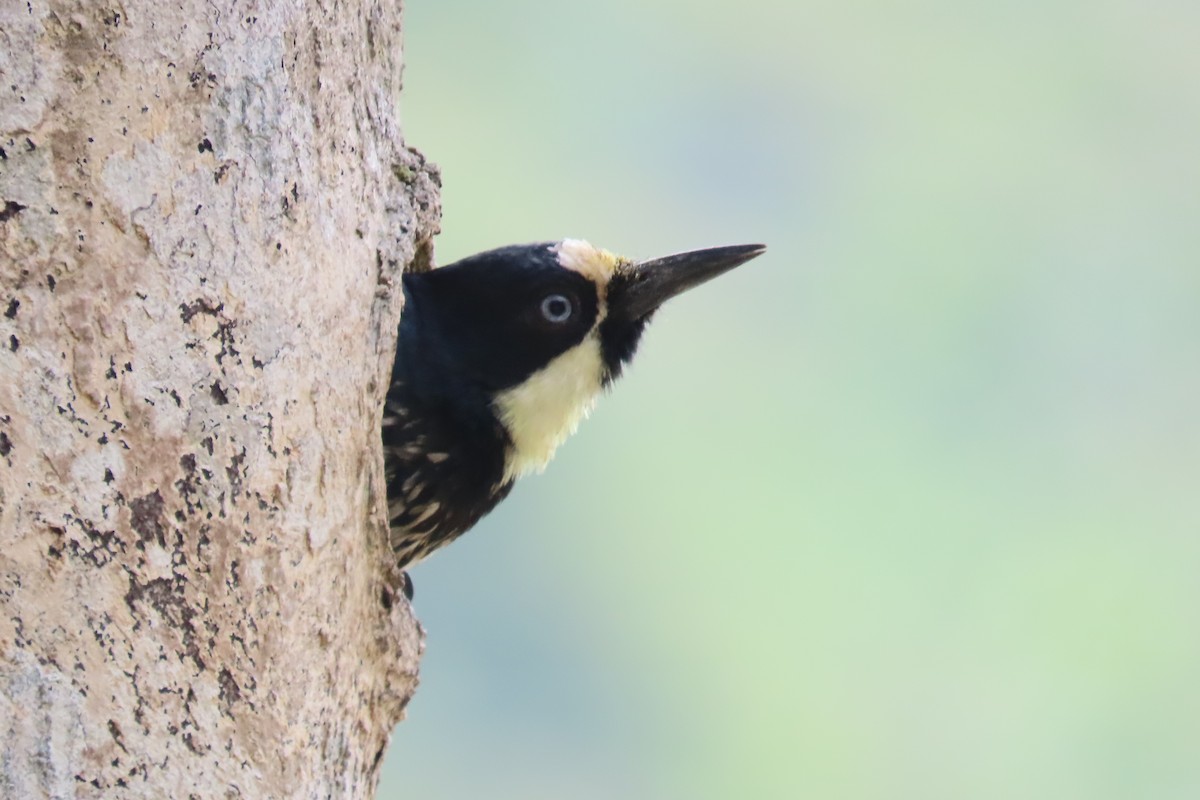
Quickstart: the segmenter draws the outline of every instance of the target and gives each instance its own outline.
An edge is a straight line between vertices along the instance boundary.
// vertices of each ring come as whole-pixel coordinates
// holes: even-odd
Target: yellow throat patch
[[[497,395],[493,403],[512,441],[505,465],[505,479],[511,480],[533,471],[543,470],[560,444],[573,433],[592,408],[601,390],[602,366],[601,350],[598,335],[593,329],[579,344],[560,355],[520,384]]]

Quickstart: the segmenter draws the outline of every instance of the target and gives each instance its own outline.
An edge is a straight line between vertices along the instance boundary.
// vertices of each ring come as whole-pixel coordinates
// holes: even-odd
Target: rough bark
[[[385,744],[415,686],[421,636],[386,550],[379,420],[400,306],[399,273],[426,260],[438,213],[436,173],[401,141],[396,115],[401,59],[400,2],[173,0],[0,0],[0,701],[0,797],[366,797],[372,793]]]

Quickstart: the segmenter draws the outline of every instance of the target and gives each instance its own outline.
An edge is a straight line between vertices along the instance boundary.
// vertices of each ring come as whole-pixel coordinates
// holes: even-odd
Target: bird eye
[[[552,323],[562,323],[568,321],[574,313],[574,307],[571,301],[566,295],[555,293],[547,296],[541,301],[540,310],[543,318]]]

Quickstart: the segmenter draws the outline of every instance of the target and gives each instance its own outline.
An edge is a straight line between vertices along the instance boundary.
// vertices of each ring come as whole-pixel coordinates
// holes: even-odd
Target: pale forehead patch
[[[565,239],[554,246],[560,266],[579,273],[593,282],[602,290],[608,283],[614,274],[629,261],[610,252],[593,246],[584,240],[572,239]]]

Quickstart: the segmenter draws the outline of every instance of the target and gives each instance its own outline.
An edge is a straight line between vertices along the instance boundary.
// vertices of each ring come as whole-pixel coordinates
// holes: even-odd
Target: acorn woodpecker
[[[765,248],[756,244],[698,250],[640,262],[622,258],[578,240],[497,248],[433,270],[403,275],[404,304],[399,325],[397,352],[382,421],[391,545],[403,570],[464,533],[508,495],[517,477],[541,470],[590,409],[600,392],[615,380],[632,357],[648,320],[663,302],[761,254]],[[405,592],[412,597],[406,574]]]

